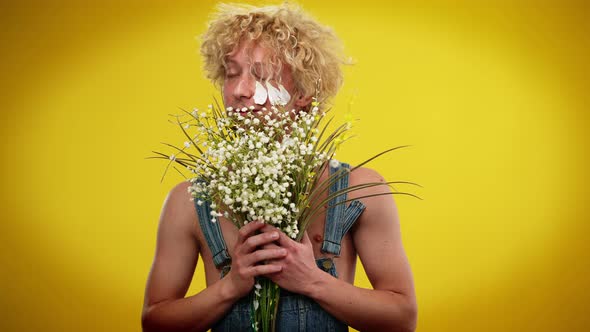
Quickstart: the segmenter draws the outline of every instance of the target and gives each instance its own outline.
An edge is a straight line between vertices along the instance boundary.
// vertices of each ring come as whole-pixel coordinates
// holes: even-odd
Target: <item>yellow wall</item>
[[[358,64],[346,70],[346,82],[336,102],[335,112],[343,112],[351,95],[356,94],[354,112],[361,120],[355,128],[358,137],[339,152],[339,158],[354,163],[387,147],[412,144],[371,164],[389,180],[416,181],[425,187],[411,190],[425,199],[395,196],[400,213],[404,243],[413,269],[419,305],[419,331],[589,331],[590,277],[588,234],[588,143],[589,10],[583,2],[562,1],[477,3],[471,2],[390,3],[365,0],[344,4],[340,1],[300,1],[304,7],[323,22],[333,26]],[[0,233],[0,331],[139,331],[144,287],[154,251],[158,217],[166,192],[183,178],[171,171],[160,185],[164,161],[143,159],[164,141],[179,145],[184,141],[176,127],[167,123],[169,113],[177,113],[179,108],[205,107],[215,91],[203,77],[195,36],[203,32],[213,1],[98,1],[90,5],[85,1],[15,1],[1,4],[0,123],[2,229]],[[202,270],[198,267],[189,296],[203,288]],[[358,286],[370,287],[359,266]]]

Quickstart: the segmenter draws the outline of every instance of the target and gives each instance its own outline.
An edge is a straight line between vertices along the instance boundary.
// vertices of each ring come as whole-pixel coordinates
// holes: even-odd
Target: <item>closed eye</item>
[[[234,72],[227,72],[225,76],[227,77],[225,78],[234,78],[240,75],[238,74],[240,73]]]

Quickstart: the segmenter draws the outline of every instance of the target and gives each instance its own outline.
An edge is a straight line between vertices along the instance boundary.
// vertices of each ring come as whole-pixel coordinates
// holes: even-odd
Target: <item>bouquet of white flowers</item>
[[[210,222],[217,222],[218,218],[223,216],[239,228],[252,221],[261,220],[278,228],[292,238],[300,242],[311,220],[326,202],[344,193],[373,186],[392,185],[396,183],[417,184],[404,181],[374,182],[354,185],[323,198],[332,183],[377,157],[405,146],[394,147],[378,154],[349,170],[342,168],[320,183],[320,176],[328,166],[337,167],[339,162],[333,158],[339,145],[350,137],[345,134],[352,127],[349,120],[328,134],[328,127],[333,118],[324,123],[326,113],[320,110],[318,102],[315,98],[308,110],[287,110],[275,107],[256,112],[251,109],[222,109],[217,103],[210,105],[203,111],[195,110],[176,117],[176,121],[187,139],[182,148],[165,143],[177,151],[170,155],[154,151],[157,156],[151,158],[169,159],[168,167],[174,162],[181,165],[191,172],[189,192],[198,205],[208,202],[211,208]],[[252,304],[252,326],[254,330],[269,331],[273,329],[281,289],[267,278],[258,278],[254,288],[255,295]],[[401,192],[395,191],[371,195],[403,194],[418,197],[410,193]],[[194,127],[197,133],[188,133]],[[192,147],[196,152],[187,151]]]

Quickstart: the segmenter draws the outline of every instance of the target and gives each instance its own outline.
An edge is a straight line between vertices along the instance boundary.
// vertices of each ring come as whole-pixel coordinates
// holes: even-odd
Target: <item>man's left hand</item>
[[[272,225],[266,225],[260,231],[267,232],[278,231],[280,235],[276,242],[276,246],[281,247],[287,250],[287,254],[283,259],[273,260],[273,264],[278,264],[282,266],[282,270],[279,272],[266,275],[266,276],[281,287],[295,293],[306,295],[311,285],[320,278],[323,271],[317,267],[312,244],[306,231],[300,243],[292,239]],[[269,246],[274,246],[274,244],[270,244]]]

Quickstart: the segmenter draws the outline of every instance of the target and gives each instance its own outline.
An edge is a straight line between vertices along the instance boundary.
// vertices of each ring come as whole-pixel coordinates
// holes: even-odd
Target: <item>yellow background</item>
[[[339,158],[353,163],[391,146],[412,144],[371,164],[389,180],[418,181],[424,188],[405,187],[424,198],[423,202],[407,196],[395,196],[400,213],[404,244],[412,266],[419,306],[418,331],[589,331],[590,277],[588,234],[588,99],[590,11],[583,2],[562,1],[540,2],[380,2],[364,0],[345,4],[341,1],[300,1],[305,9],[336,31],[358,64],[346,69],[346,82],[334,104],[336,113],[343,113],[350,97],[355,94],[354,113],[360,120],[355,129],[358,137],[339,152]],[[0,233],[0,331],[139,331],[144,288],[154,251],[159,212],[168,190],[183,179],[173,170],[160,185],[165,161],[144,159],[155,149],[168,152],[160,141],[181,145],[184,140],[175,126],[167,123],[169,113],[178,113],[178,108],[206,107],[215,91],[203,75],[195,37],[203,32],[213,1],[107,1],[16,1],[0,4],[1,77],[0,122],[2,229]],[[198,292],[204,286],[200,264],[188,295]],[[370,286],[359,265],[356,285]]]

